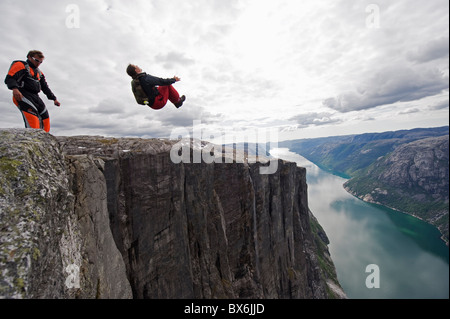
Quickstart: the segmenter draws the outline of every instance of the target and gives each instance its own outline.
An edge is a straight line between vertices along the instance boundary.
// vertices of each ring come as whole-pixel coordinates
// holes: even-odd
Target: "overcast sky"
[[[280,140],[449,125],[449,0],[301,0],[268,1],[264,0],[144,0],[122,1],[117,0],[63,1],[0,0],[0,67],[5,77],[12,60],[25,59],[28,51],[34,48],[43,51],[46,58],[40,68],[61,104],[59,109],[41,93],[50,113],[53,135],[86,135],[156,137],[168,137],[178,129],[192,130],[194,121],[201,121],[205,131],[226,134],[259,128],[277,130]],[[131,91],[130,78],[125,71],[128,63],[136,64],[149,74],[165,78],[177,75],[182,79],[173,86],[187,97],[185,104],[179,110],[169,103],[158,111],[136,104]],[[24,127],[21,115],[12,103],[11,93],[4,84],[0,92],[0,127]]]

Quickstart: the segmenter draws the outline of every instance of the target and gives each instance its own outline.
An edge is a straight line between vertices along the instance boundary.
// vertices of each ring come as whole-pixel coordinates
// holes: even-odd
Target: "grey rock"
[[[131,288],[127,280],[123,261],[113,241],[106,209],[106,190],[97,171],[87,170],[82,166],[87,160],[66,161],[61,151],[59,142],[51,135],[39,130],[11,129],[0,131],[0,213],[0,297],[7,298],[98,298],[132,297]],[[89,187],[96,189],[97,197],[91,195],[95,194]]]
[[[0,232],[0,265],[1,269],[0,284],[0,295],[9,298],[56,298],[64,296],[65,290],[64,283],[65,277],[60,249],[60,240],[73,205],[73,197],[69,190],[69,177],[66,171],[63,157],[60,151],[58,142],[53,137],[36,130],[0,130],[0,137]]]
[[[307,198],[306,171],[295,164],[279,161],[277,173],[269,175],[261,175],[259,169],[263,164],[253,163],[247,154],[234,150],[217,151],[220,156],[237,158],[238,162],[229,163],[223,158],[217,163],[193,163],[194,152],[200,152],[205,143],[191,140],[189,163],[173,163],[169,155],[172,148],[178,142],[158,139],[107,139],[103,137],[58,137],[67,154],[94,154],[105,162],[104,169],[108,191],[108,209],[115,241],[124,259],[135,298],[323,298],[344,296],[342,289],[337,293],[335,287],[340,287],[334,271],[326,273],[320,266],[320,257],[334,269],[328,250],[323,248],[326,256],[318,256],[315,235],[311,230]]]
[[[0,246],[0,296],[9,298],[344,298],[327,248],[328,238],[308,208],[305,169],[284,161],[278,161],[278,170],[273,174],[261,176],[259,168],[266,165],[237,150],[217,150],[218,161],[210,163],[191,161],[208,144],[197,141],[188,141],[189,162],[174,163],[170,155],[177,141],[157,139],[108,138],[97,136],[55,137],[37,130],[2,130],[0,134],[1,173],[0,206],[1,211]],[[72,280],[73,265],[79,281]]]
[[[99,298],[103,299],[132,298],[131,287],[126,276],[125,264],[120,253],[115,244],[109,224],[109,217],[107,207],[107,193],[105,179],[100,169],[104,163],[99,159],[95,159],[86,155],[77,156],[67,156],[66,161],[71,178],[71,188],[75,198],[73,214],[70,215],[71,229],[78,229],[79,237],[73,236],[73,240],[67,240],[67,243],[79,243],[75,250],[79,258],[75,258],[73,264],[79,267],[80,275],[80,289],[70,289],[71,294],[78,298]],[[62,245],[63,249],[71,245]]]
[[[375,163],[368,167],[366,171],[345,183],[345,188],[354,195],[367,201],[381,204],[408,213],[424,220],[434,225],[441,231],[444,241],[448,242],[449,177],[449,135],[445,136],[426,138],[401,145],[391,153],[378,159]]]

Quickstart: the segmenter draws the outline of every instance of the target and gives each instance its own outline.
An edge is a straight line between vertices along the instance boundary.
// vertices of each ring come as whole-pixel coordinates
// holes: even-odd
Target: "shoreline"
[[[366,200],[364,197],[360,197],[350,191],[342,184],[343,189],[348,193],[353,196],[367,203],[378,205],[388,209],[408,215],[418,219],[432,226],[438,230],[441,235],[440,238],[446,245],[449,248],[450,241],[446,238],[441,230],[437,226],[426,220],[418,216],[413,213],[406,212],[379,202]],[[290,148],[286,148],[288,151],[301,156],[325,172],[344,179],[347,181],[351,179],[351,177],[343,173],[338,172],[316,163],[301,154],[291,150]]]
[[[442,232],[437,226],[422,218],[418,216],[413,213],[406,212],[376,201],[374,200],[368,200],[364,198],[367,196],[359,196],[352,192],[346,187],[343,186],[344,190],[351,195],[367,203],[379,205],[386,208],[411,216],[420,220],[434,227],[438,230],[441,235],[441,240],[445,243],[448,248],[449,246],[449,240],[447,240]]]

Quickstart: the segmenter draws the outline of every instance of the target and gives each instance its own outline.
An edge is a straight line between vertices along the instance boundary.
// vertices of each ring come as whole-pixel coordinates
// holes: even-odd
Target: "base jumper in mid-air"
[[[181,97],[172,84],[181,80],[176,76],[166,79],[156,77],[143,72],[142,69],[135,65],[129,64],[126,71],[128,75],[132,77],[132,83],[131,81],[132,90],[138,104],[147,105],[153,109],[157,110],[163,108],[169,99],[177,108],[181,107],[186,98],[183,94]]]

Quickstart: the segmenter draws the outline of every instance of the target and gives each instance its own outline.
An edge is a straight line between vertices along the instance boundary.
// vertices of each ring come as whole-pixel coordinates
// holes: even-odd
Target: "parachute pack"
[[[19,86],[19,87],[23,87],[23,79],[26,75],[35,81],[39,82],[42,77],[42,73],[39,68],[35,68],[36,73],[33,75],[31,72],[30,67],[26,61],[18,60],[16,60],[12,62],[11,66],[17,62],[19,62],[23,63],[25,68],[27,72],[21,76],[16,80]]]
[[[147,105],[149,104],[148,97],[145,92],[140,83],[139,79],[136,78],[131,81],[132,91],[136,100],[137,103],[141,105]]]

